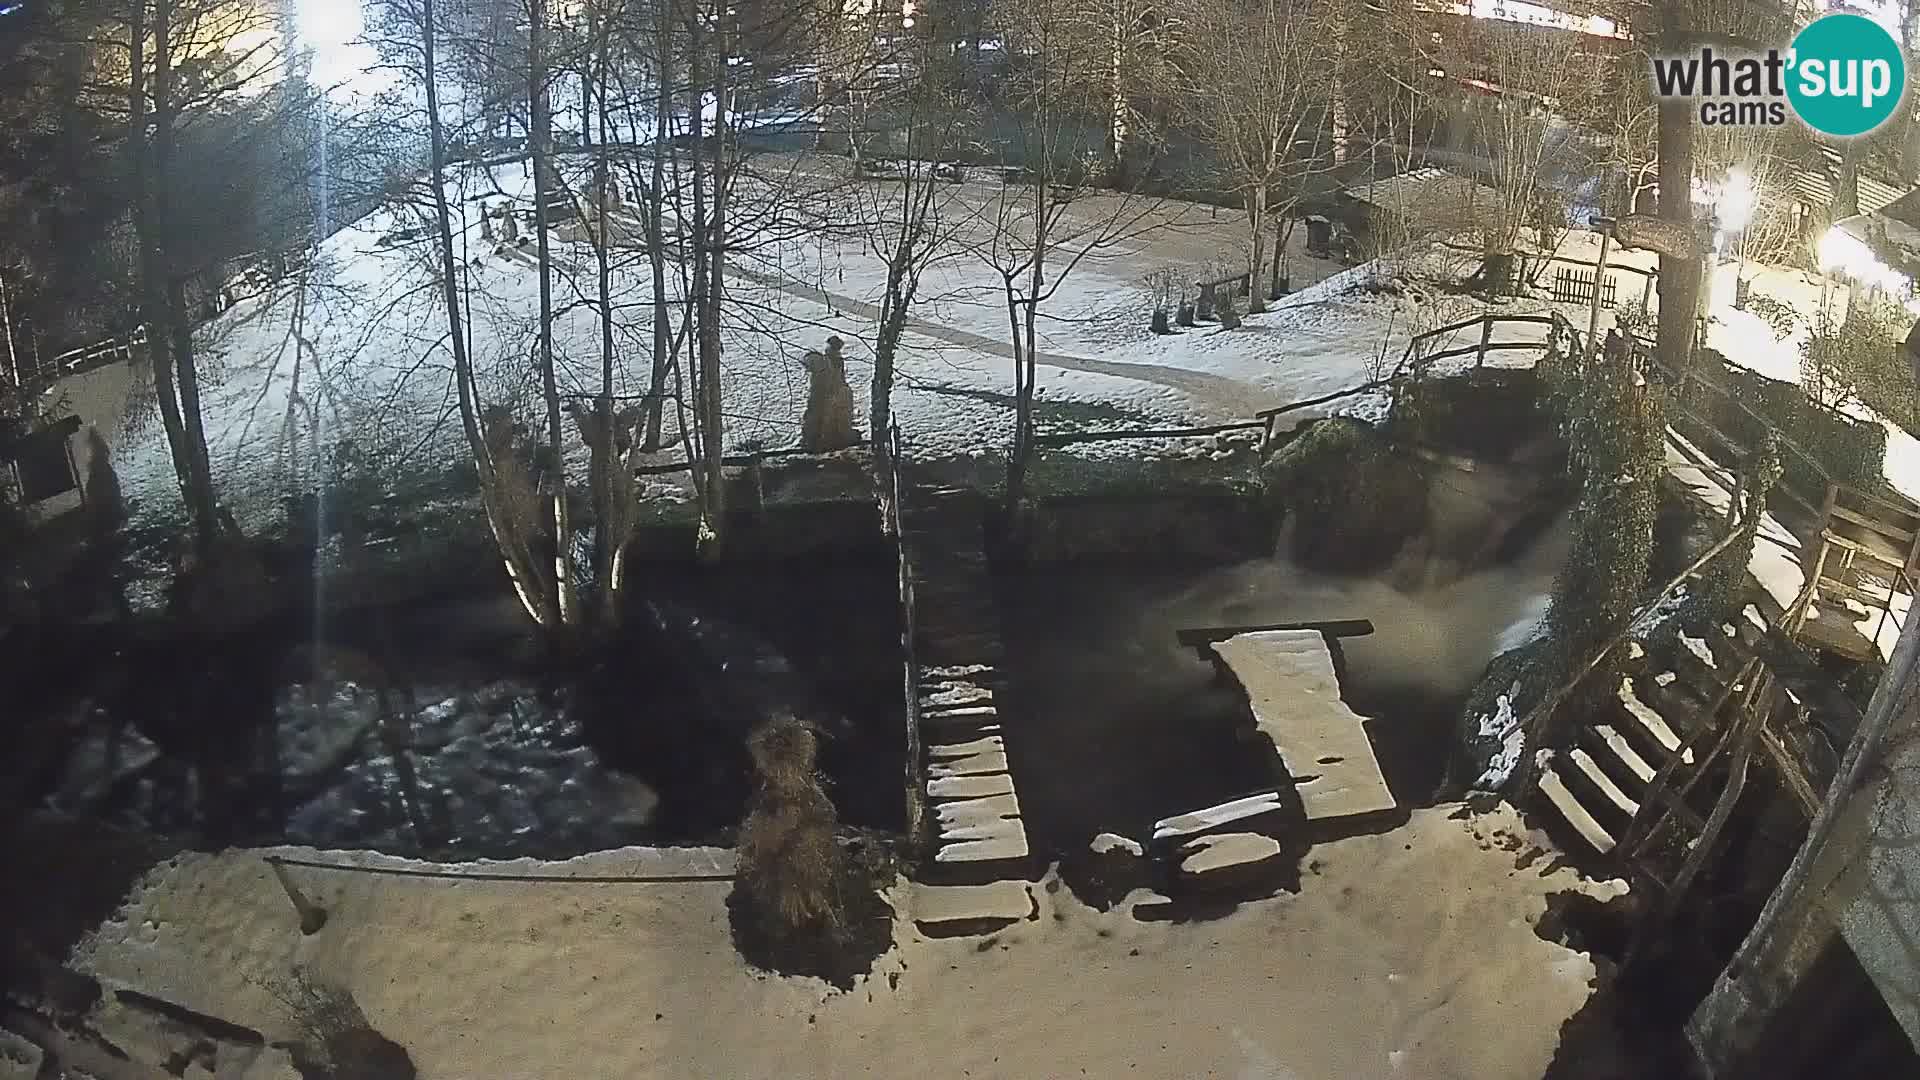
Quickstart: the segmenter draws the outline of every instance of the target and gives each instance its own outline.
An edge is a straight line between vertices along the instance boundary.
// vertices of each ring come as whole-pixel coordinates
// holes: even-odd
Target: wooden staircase
[[[975,491],[936,485],[908,484],[902,493],[900,537],[911,570],[913,599],[913,650],[921,671],[918,690],[920,734],[926,757],[925,787],[934,847],[922,878],[940,884],[977,884],[1029,875],[1030,851],[1019,801],[1007,763],[1005,739],[998,707],[1004,683],[1000,671],[1004,651],[985,548],[985,500]]]
[[[1539,791],[1549,809],[1595,852],[1636,857],[1667,827],[1679,828],[1689,840],[1703,829],[1706,820],[1694,807],[1714,758],[1724,751],[1732,718],[1750,703],[1768,701],[1776,689],[1754,649],[1762,633],[1730,624],[1713,630],[1703,639],[1683,637],[1673,664],[1648,665],[1643,657],[1606,698],[1605,710],[1578,727],[1572,746],[1539,752]]]

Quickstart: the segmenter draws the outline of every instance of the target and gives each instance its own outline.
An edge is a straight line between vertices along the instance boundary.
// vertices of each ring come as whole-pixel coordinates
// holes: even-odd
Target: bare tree
[[[554,561],[535,558],[540,548],[561,552],[560,537],[543,535],[544,515],[525,464],[518,460],[512,421],[504,409],[484,406],[465,330],[470,318],[460,288],[460,263],[454,251],[451,207],[447,198],[448,152],[441,100],[441,55],[443,15],[436,0],[386,0],[374,11],[377,39],[387,62],[409,75],[422,90],[429,146],[429,166],[425,184],[432,211],[434,254],[447,323],[446,346],[451,354],[462,430],[477,473],[480,499],[492,534],[517,597],[537,627],[556,632],[563,624]]]
[[[285,58],[270,13],[238,0],[131,0],[123,10],[127,39],[127,151],[132,188],[133,224],[139,250],[136,268],[141,319],[146,325],[158,403],[198,549],[204,554],[221,532],[201,403],[201,379],[187,289],[190,270],[178,247],[179,226],[171,195],[180,127],[197,112],[213,109],[236,97],[262,89],[284,73]]]
[[[1036,432],[1033,409],[1040,346],[1038,328],[1042,310],[1081,262],[1113,252],[1114,247],[1143,229],[1158,211],[1159,203],[1123,193],[1094,193],[1090,188],[1089,147],[1079,140],[1078,118],[1107,92],[1104,59],[1077,47],[1075,0],[1008,0],[993,13],[1009,52],[1020,60],[1004,91],[1025,150],[1021,182],[1006,182],[978,215],[985,229],[973,228],[966,245],[1001,279],[1015,378],[1015,433],[1010,455],[1007,493],[1010,508],[1023,505]]]
[[[1310,176],[1328,167],[1321,118],[1333,88],[1330,76],[1336,57],[1330,44],[1337,21],[1330,5],[1317,0],[1259,0],[1247,6],[1194,2],[1183,15],[1186,30],[1180,51],[1182,82],[1178,100],[1183,103],[1188,124],[1201,135],[1227,168],[1231,186],[1241,197],[1248,228],[1247,265],[1251,276],[1250,311],[1265,309],[1265,294],[1257,285],[1264,265],[1269,217],[1285,219],[1300,201]]]
[[[960,179],[960,164],[945,159],[967,117],[963,102],[941,81],[935,44],[929,38],[920,40],[904,58],[913,70],[886,104],[898,165],[882,180],[854,184],[847,219],[861,228],[868,251],[885,264],[886,273],[874,335],[869,424],[875,450],[885,447],[891,422],[891,399],[898,347],[919,292],[922,275],[934,262],[955,254],[954,233],[967,219],[968,211],[956,203],[952,181]]]
[[[1463,103],[1496,192],[1492,204],[1480,210],[1480,242],[1487,261],[1487,284],[1490,292],[1504,292],[1522,230],[1538,222],[1541,203],[1548,195],[1546,184],[1550,130],[1570,117],[1587,117],[1600,91],[1602,64],[1589,51],[1584,35],[1487,20],[1470,20],[1449,40],[1449,70],[1485,83],[1491,91]]]

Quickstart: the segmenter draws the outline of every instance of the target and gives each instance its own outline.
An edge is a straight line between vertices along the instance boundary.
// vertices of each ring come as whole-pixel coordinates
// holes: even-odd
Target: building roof
[[[1789,183],[1794,198],[1815,209],[1831,206],[1834,199],[1832,177],[1839,173],[1840,151],[1833,146],[1821,145],[1820,150],[1826,161],[1827,169],[1799,168],[1791,170]],[[1863,167],[1858,175],[1858,209],[1863,214],[1869,214],[1879,210],[1900,197],[1905,189],[1877,178]]]
[[[1349,186],[1339,193],[1342,199],[1358,206],[1405,216],[1416,229],[1447,229],[1469,226],[1475,217],[1474,208],[1498,201],[1498,192],[1490,186],[1442,167],[1429,166]]]

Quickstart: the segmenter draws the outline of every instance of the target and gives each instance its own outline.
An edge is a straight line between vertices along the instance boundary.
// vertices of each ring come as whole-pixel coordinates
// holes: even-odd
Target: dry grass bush
[[[847,862],[835,838],[837,815],[822,786],[817,769],[817,738],[810,726],[787,717],[758,728],[747,743],[760,781],[737,839],[743,885],[765,933],[775,939],[837,930],[843,922],[842,888],[847,876]]]

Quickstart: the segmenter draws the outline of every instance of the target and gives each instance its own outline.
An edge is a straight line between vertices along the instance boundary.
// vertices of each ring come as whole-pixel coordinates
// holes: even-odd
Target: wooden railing
[[[1544,354],[1555,347],[1557,334],[1572,334],[1577,349],[1578,332],[1556,311],[1545,315],[1509,315],[1489,313],[1422,332],[1410,339],[1399,361],[1391,372],[1353,387],[1259,411],[1255,414],[1264,430],[1263,446],[1271,446],[1277,437],[1277,419],[1282,415],[1387,388],[1406,377],[1422,374],[1435,362],[1474,354],[1476,369],[1483,368],[1489,352],[1535,350]],[[1495,328],[1502,325],[1547,325],[1552,329],[1547,340],[1495,340]],[[1429,352],[1432,342],[1476,327],[1481,331],[1476,343]]]
[[[915,647],[916,605],[911,558],[903,526],[902,437],[897,420],[890,425],[886,438],[877,445],[876,469],[883,530],[895,545],[905,723],[904,789],[906,804],[906,834],[911,842],[917,842],[923,834],[925,793],[921,778],[922,745],[919,688],[921,674]]]

